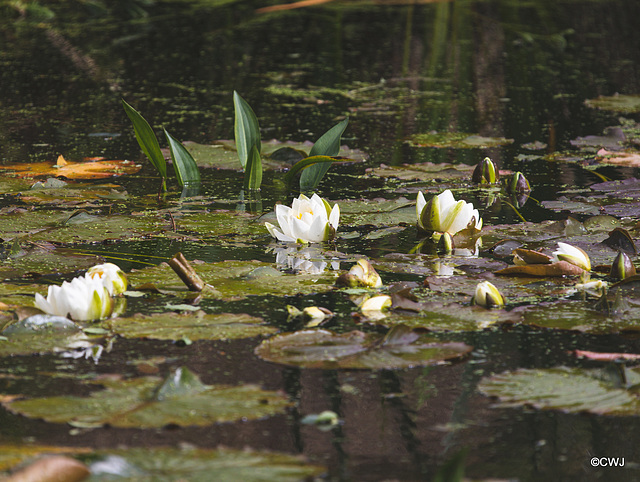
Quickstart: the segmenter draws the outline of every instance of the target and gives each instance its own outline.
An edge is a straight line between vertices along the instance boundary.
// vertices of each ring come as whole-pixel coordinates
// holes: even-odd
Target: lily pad
[[[598,98],[585,100],[585,104],[590,107],[593,108],[627,114],[638,112],[640,112],[640,95],[624,95],[616,94],[612,96],[599,96]]]
[[[367,171],[369,175],[377,177],[388,178],[392,177],[402,180],[469,180],[475,167],[470,165],[461,164],[435,163],[427,162],[426,163],[404,164],[396,166],[379,165],[381,166]]]
[[[337,277],[336,273],[328,271],[318,274],[308,274],[304,273],[294,274],[278,272],[274,269],[272,264],[254,260],[250,261],[224,261],[213,263],[206,263],[193,260],[192,265],[200,277],[215,289],[210,296],[221,297],[225,299],[241,299],[253,295],[284,295],[307,294],[328,291],[332,289]],[[135,289],[141,286],[146,287],[154,287],[165,292],[175,292],[175,294],[183,294],[187,291],[183,283],[165,262],[155,267],[132,271],[129,275],[130,285]]]
[[[261,452],[250,450],[235,450],[223,448],[212,450],[192,448],[177,449],[173,448],[130,448],[118,450],[105,450],[97,452],[99,459],[90,465],[92,474],[88,482],[110,481],[117,477],[121,479],[140,481],[168,482],[179,480],[186,480],[194,482],[208,482],[214,478],[218,482],[258,482],[311,480],[325,472],[325,467],[307,464],[303,458],[275,452]]]
[[[205,426],[221,422],[228,422],[243,419],[256,419],[284,412],[290,404],[286,398],[274,391],[265,391],[251,385],[235,386],[209,386],[202,384],[188,369],[180,368],[163,380],[153,376],[127,380],[105,380],[101,382],[106,390],[95,392],[88,398],[65,396],[29,399],[6,398],[1,404],[9,411],[33,418],[40,418],[52,423],[68,423],[85,427],[108,425],[125,428],[159,428],[167,425],[192,426]]]
[[[623,388],[618,388],[612,383],[597,376],[597,372],[582,369],[561,367],[548,369],[523,369],[483,378],[478,387],[479,391],[488,396],[497,397],[502,404],[510,406],[518,405],[531,406],[538,409],[551,409],[574,413],[587,412],[596,414],[619,415],[637,415],[640,411],[640,401],[633,393]]]
[[[216,314],[205,314],[202,310],[192,313],[183,314],[169,313],[161,313],[149,315],[138,314],[131,317],[110,319],[103,322],[101,326],[127,338],[143,338],[167,340],[178,340],[186,338],[192,341],[201,340],[220,340],[252,337],[275,333],[276,329],[264,324],[262,319],[245,314],[220,313]]]
[[[472,347],[460,342],[442,342],[431,337],[415,334],[406,327],[398,326],[385,337],[377,334],[366,334],[360,331],[353,331],[342,334],[336,334],[326,330],[306,330],[278,335],[262,342],[254,351],[258,356],[271,362],[308,368],[337,369],[341,368],[356,369],[390,369],[432,365],[463,357],[471,351]]]
[[[426,147],[449,148],[463,149],[464,148],[487,148],[507,145],[513,143],[513,139],[509,139],[500,137],[486,137],[475,134],[450,132],[451,133],[438,133],[418,134],[414,135],[409,139],[409,143],[415,147]]]
[[[392,200],[379,199],[367,200],[349,200],[337,201],[340,208],[342,225],[353,226],[371,225],[378,226],[395,226],[401,223],[415,224],[416,220],[416,216],[415,201],[411,201],[403,197]]]
[[[6,326],[1,333],[4,338],[0,341],[0,356],[40,354],[58,352],[83,347],[88,347],[92,344],[89,337],[83,333],[80,327],[71,322],[67,323],[53,322],[47,325],[28,326],[29,318],[25,320]]]
[[[21,443],[17,445],[4,444],[0,445],[0,471],[5,471],[39,455],[44,455],[63,454],[67,455],[72,454],[83,454],[90,453],[92,449],[84,447],[64,447],[60,446],[30,445]]]

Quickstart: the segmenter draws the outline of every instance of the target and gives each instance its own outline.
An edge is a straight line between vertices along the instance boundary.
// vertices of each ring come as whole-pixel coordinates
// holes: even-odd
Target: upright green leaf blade
[[[255,145],[254,144],[249,152],[244,178],[244,188],[251,190],[259,190],[262,182],[262,165],[260,155]]]
[[[155,134],[147,121],[132,107],[122,98],[123,108],[130,119],[133,125],[136,138],[142,150],[164,180],[167,174],[166,163]]]
[[[183,146],[181,142],[174,137],[164,128],[164,132],[168,142],[177,179],[181,187],[187,184],[194,184],[200,182],[200,175],[197,164],[187,149]]]
[[[329,164],[336,162],[347,162],[352,161],[352,159],[337,157],[333,157],[322,155],[313,156],[305,158],[295,163],[285,176],[285,180],[288,186],[290,186],[293,180],[298,173],[318,164]]]
[[[234,129],[237,152],[242,167],[245,168],[251,151],[252,146],[255,146],[258,154],[260,154],[261,148],[261,144],[258,120],[252,109],[246,101],[235,91],[233,95],[235,112]]]
[[[309,157],[320,156],[338,156],[340,149],[340,143],[341,137],[348,124],[348,118],[345,119],[330,129],[317,140],[309,153]],[[329,169],[332,164],[322,163],[309,167],[303,171],[300,178],[300,190],[304,192],[315,189],[323,177]]]

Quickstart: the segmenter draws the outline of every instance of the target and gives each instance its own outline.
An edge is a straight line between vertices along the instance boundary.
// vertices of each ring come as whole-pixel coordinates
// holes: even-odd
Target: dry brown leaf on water
[[[611,152],[601,148],[597,153],[596,158],[600,163],[612,164],[615,165],[633,167],[640,167],[640,152],[634,151],[625,151]]]
[[[68,482],[74,482],[83,480],[90,475],[90,470],[86,465],[70,457],[62,456],[49,456],[39,460],[8,477],[5,482],[22,482],[26,481],[49,482],[63,481]]]
[[[543,264],[521,265],[512,266],[499,270],[495,272],[496,275],[517,276],[544,277],[574,276],[581,275],[585,270],[565,261],[561,261],[551,264]]]
[[[630,360],[640,360],[640,354],[616,353],[611,353],[595,352],[577,349],[572,352],[578,357],[585,358],[593,360],[602,361]]]
[[[88,158],[82,162],[73,162],[65,160],[61,154],[55,164],[48,162],[26,163],[18,163],[0,166],[0,170],[9,171],[11,175],[23,178],[27,178],[53,176],[63,176],[70,179],[95,179],[137,173],[142,167],[129,160],[105,160],[102,158]]]
[[[334,1],[335,0],[302,0],[296,2],[281,4],[260,8],[256,10],[256,13],[267,13],[277,11],[288,10],[300,8],[316,6]],[[453,0],[376,0],[372,3],[379,4],[401,5],[414,4],[442,3],[451,1]]]

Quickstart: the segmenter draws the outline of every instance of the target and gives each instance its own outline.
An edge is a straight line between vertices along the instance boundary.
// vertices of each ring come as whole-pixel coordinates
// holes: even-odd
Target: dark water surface
[[[640,82],[640,5],[635,0],[418,2],[334,1],[321,6],[264,14],[255,11],[269,2],[249,1],[120,1],[106,2],[41,2],[54,16],[45,19],[43,10],[20,11],[0,2],[0,163],[95,157],[143,160],[119,99],[126,98],[158,129],[164,125],[176,138],[204,143],[233,138],[233,90],[238,91],[251,105],[259,118],[263,139],[313,141],[345,115],[351,120],[342,142],[367,154],[365,165],[334,166],[318,191],[329,199],[397,197],[384,181],[362,177],[366,168],[428,161],[474,164],[487,154],[505,169],[524,171],[534,188],[532,197],[540,201],[557,198],[557,191],[610,179],[637,177],[637,168],[598,167],[595,175],[579,166],[523,157],[568,149],[577,136],[600,135],[605,127],[619,124],[619,114],[591,109],[583,101],[603,95],[638,94]],[[593,365],[568,354],[572,349],[640,353],[637,335],[594,335],[517,327],[451,334],[448,338],[474,345],[474,353],[462,363],[405,370],[347,371],[287,368],[259,360],[252,352],[260,340],[180,343],[119,339],[97,364],[50,355],[0,358],[2,372],[30,376],[26,379],[0,379],[2,393],[41,396],[89,393],[71,378],[50,378],[51,372],[92,377],[104,374],[140,375],[135,360],[161,356],[160,375],[186,365],[206,383],[251,383],[285,392],[297,405],[288,414],[261,420],[196,428],[71,430],[69,426],[28,419],[0,409],[0,443],[29,443],[100,448],[179,445],[265,449],[305,455],[311,462],[325,465],[330,480],[430,480],[444,462],[466,447],[466,475],[472,479],[547,480],[639,480],[640,419],[633,417],[575,415],[521,408],[497,408],[475,389],[481,377],[511,369]],[[229,259],[274,260],[263,245],[220,247],[211,239],[200,242],[160,240],[82,246],[98,253],[117,252],[124,270],[155,264],[180,250],[189,258],[211,262]],[[291,329],[283,306],[318,304],[340,314],[330,327],[340,332],[353,328],[351,302],[331,293],[287,299],[266,296],[240,302],[205,301],[203,309],[257,314],[283,330]],[[404,141],[412,135],[432,131],[472,133],[515,140],[509,146],[486,149],[419,149]],[[204,170],[202,193],[208,209],[234,208],[242,185],[241,174]],[[407,231],[386,244],[345,238],[339,249],[375,257],[394,251],[407,253],[416,241]],[[113,180],[131,195],[151,199],[158,187],[146,160],[142,173]],[[344,424],[327,433],[299,422],[303,415],[335,410]],[[271,172],[265,176],[260,214],[271,212],[274,202],[288,202]],[[527,220],[561,219],[559,215],[530,202],[520,212]],[[592,457],[625,457],[625,468],[592,468]],[[509,209],[485,214],[485,222],[518,222]],[[143,302],[131,300],[129,312],[158,309]],[[168,199],[175,202],[179,193],[174,181]],[[12,206],[14,197],[2,197],[1,206]],[[398,280],[421,278],[392,273]],[[529,146],[536,141],[545,145],[540,151]]]

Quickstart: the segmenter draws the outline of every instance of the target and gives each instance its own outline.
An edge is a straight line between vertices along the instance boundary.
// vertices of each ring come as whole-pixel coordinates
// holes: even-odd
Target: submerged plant
[[[303,243],[318,243],[333,239],[338,228],[340,213],[339,206],[335,203],[332,209],[328,202],[316,194],[309,198],[302,193],[298,198],[294,199],[291,207],[276,204],[275,212],[279,224],[279,228],[268,222],[264,224],[271,235],[281,241]]]
[[[113,310],[113,301],[99,276],[94,278],[88,276],[75,278],[70,282],[65,281],[61,286],[51,285],[46,299],[37,292],[35,296],[35,305],[45,313],[56,316],[69,317],[76,321],[89,321],[105,319],[111,315]]]
[[[454,235],[459,232],[468,228],[478,231],[482,228],[482,220],[477,209],[474,209],[473,203],[468,203],[463,200],[456,201],[451,191],[447,189],[443,193],[433,196],[427,203],[422,192],[418,192],[416,207],[418,222],[418,226],[421,230],[439,233],[447,233]]]

